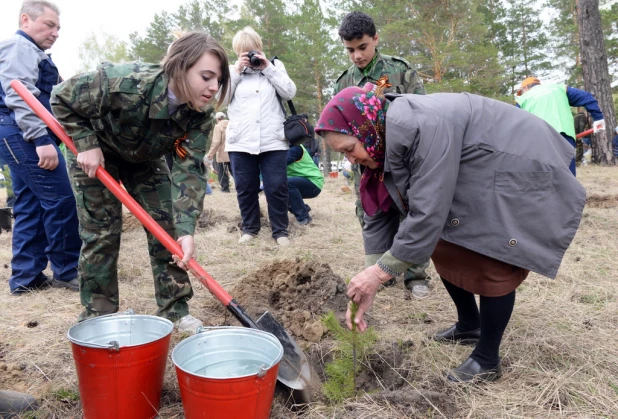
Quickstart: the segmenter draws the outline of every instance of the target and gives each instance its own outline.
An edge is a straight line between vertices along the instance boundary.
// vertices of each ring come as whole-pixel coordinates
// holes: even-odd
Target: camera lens
[[[259,53],[259,52],[254,50],[250,50],[252,51],[249,51],[247,56],[248,56],[251,66],[255,67],[259,67],[261,64],[261,60],[255,55]]]
[[[256,67],[260,66],[261,62],[261,60],[257,57],[254,56],[250,58],[250,64],[255,67]]]

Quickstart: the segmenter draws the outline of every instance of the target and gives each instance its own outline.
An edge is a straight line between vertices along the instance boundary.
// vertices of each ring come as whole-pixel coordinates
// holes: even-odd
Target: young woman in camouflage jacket
[[[186,270],[186,264],[195,253],[194,234],[196,218],[201,212],[206,184],[202,162],[206,151],[206,141],[212,125],[212,109],[209,105],[219,92],[222,99],[227,94],[230,79],[227,56],[219,43],[205,33],[191,32],[175,41],[160,65],[137,62],[121,64],[104,63],[96,71],[78,75],[57,86],[53,91],[52,106],[54,114],[74,141],[79,153],[77,157],[69,156],[67,162],[78,207],[82,245],[79,267],[81,301],[85,308],[79,320],[119,311],[117,265],[122,227],[122,205],[95,176],[98,165],[104,166],[113,177],[121,182],[128,192],[182,247],[184,258],[173,265],[173,256],[148,232],[148,247],[155,284],[155,294],[158,307],[157,314],[177,322],[179,329],[194,331],[202,322],[188,314],[188,301],[193,293]],[[175,154],[171,175],[162,156],[171,151]]]

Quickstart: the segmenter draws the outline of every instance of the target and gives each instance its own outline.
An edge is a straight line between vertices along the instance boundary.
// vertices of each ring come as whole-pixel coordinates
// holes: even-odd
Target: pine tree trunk
[[[324,145],[322,158],[323,168],[323,173],[326,178],[328,177],[331,170],[331,150],[326,141],[323,141],[323,145]]]
[[[592,162],[602,164],[612,164],[613,160],[611,143],[616,123],[616,119],[611,91],[606,52],[602,30],[598,0],[579,0],[578,18],[580,39],[581,58],[584,83],[584,89],[595,96],[603,113],[607,129],[603,132],[593,135],[591,143],[592,153]]]

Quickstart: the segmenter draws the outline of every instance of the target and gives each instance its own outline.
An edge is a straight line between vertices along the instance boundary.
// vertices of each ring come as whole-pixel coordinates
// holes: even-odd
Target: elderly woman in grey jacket
[[[539,118],[507,104],[470,94],[394,95],[384,98],[375,86],[368,84],[365,88],[351,87],[343,90],[332,99],[323,111],[315,132],[323,134],[332,150],[343,152],[350,161],[366,166],[360,185],[361,199],[366,215],[363,233],[366,260],[379,260],[352,278],[346,295],[360,306],[353,320],[349,309],[346,317],[348,327],[352,329],[352,320],[362,332],[368,327],[363,315],[371,306],[381,284],[402,273],[409,267],[431,259],[457,309],[458,322],[433,336],[437,341],[477,344],[469,358],[446,375],[450,381],[495,380],[501,376],[499,347],[514,306],[516,289],[531,270],[554,279],[564,254],[577,231],[585,201],[585,190],[569,172],[573,150],[552,127]],[[480,294],[480,312],[473,295]]]
[[[293,98],[296,92],[296,86],[288,75],[282,62],[276,59],[272,64],[262,51],[263,47],[261,38],[251,27],[247,27],[237,33],[233,39],[233,48],[239,59],[230,69],[231,77],[231,101],[228,108],[229,124],[226,131],[226,150],[229,154],[242,220],[242,234],[239,243],[249,243],[260,231],[260,215],[258,195],[260,191],[260,175],[262,177],[273,237],[279,245],[288,245],[288,212],[287,157],[288,144],[283,131],[284,116],[279,99],[288,100]]]

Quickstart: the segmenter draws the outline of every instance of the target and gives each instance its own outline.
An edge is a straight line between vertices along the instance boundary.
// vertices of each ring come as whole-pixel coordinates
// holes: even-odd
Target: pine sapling
[[[355,396],[357,388],[357,379],[362,367],[362,361],[367,355],[378,338],[372,327],[362,333],[357,332],[355,324],[354,330],[349,330],[340,324],[332,311],[322,317],[322,321],[326,328],[331,332],[336,343],[333,360],[325,368],[327,379],[323,386],[323,391],[327,399],[332,403],[340,403],[347,399]],[[358,308],[357,304],[352,303],[352,315],[354,316]]]

